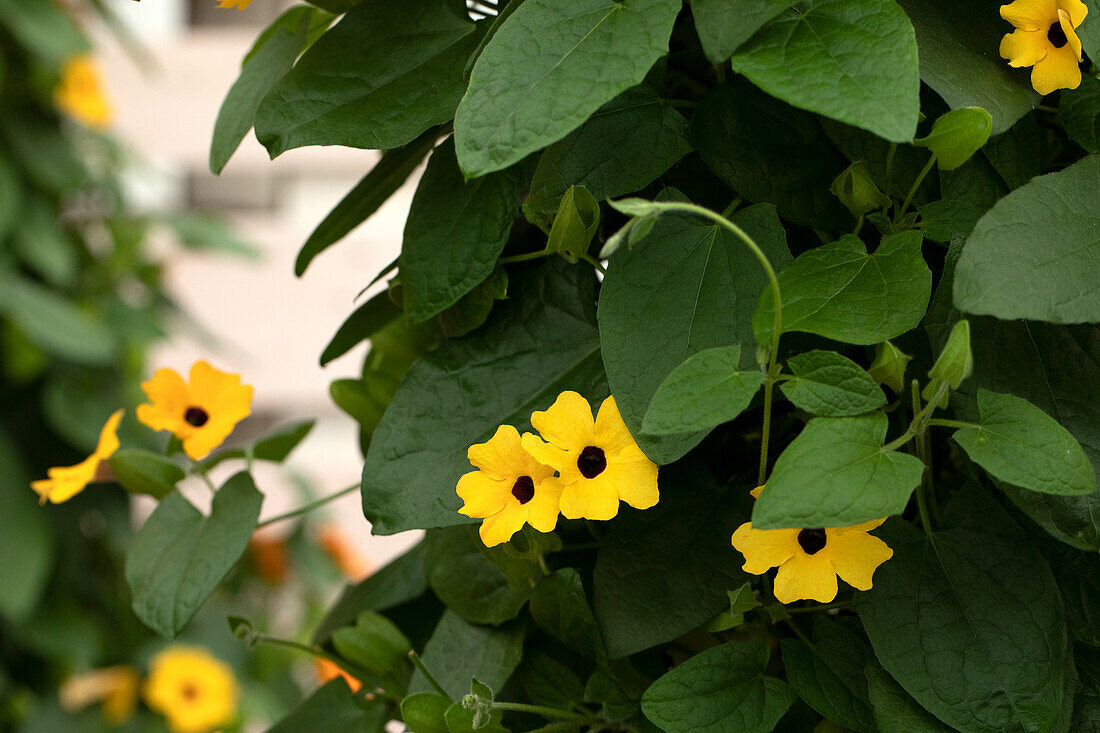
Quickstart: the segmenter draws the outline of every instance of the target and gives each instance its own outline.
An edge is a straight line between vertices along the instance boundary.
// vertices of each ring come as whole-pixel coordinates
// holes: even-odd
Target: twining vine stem
[[[292,511],[264,520],[256,525],[258,528],[296,517],[310,512],[324,505],[342,497],[360,488],[360,483],[355,483],[335,493],[309,503]]]
[[[919,187],[935,164],[938,157],[933,153],[914,181],[907,194],[902,204],[898,210],[893,221],[895,225],[899,223],[907,210]]]
[[[428,670],[417,653],[411,649],[408,654],[409,658],[425,679],[436,691],[436,692],[449,700],[453,700],[442,686]]]

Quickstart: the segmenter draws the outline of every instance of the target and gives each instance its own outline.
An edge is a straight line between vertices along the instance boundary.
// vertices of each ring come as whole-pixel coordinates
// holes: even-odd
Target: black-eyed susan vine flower
[[[1005,35],[1000,44],[1000,55],[1014,67],[1032,66],[1031,82],[1036,91],[1044,95],[1059,89],[1073,89],[1078,87],[1082,77],[1079,64],[1083,59],[1081,42],[1076,32],[1088,13],[1088,8],[1082,0],[1016,0],[1000,8],[1000,15],[1015,27],[1016,31]]]
[[[95,480],[101,463],[107,460],[121,446],[116,432],[125,411],[119,409],[109,417],[101,430],[96,448],[88,458],[73,466],[49,468],[47,472],[48,479],[35,480],[30,485],[40,498],[40,503],[44,505],[47,501],[57,504],[67,501],[80,492]]]
[[[101,711],[106,722],[113,726],[121,725],[132,717],[136,707],[140,677],[135,668],[125,665],[90,670],[71,676],[60,686],[58,695],[62,708],[69,712],[77,712],[97,703],[102,703]]]
[[[523,434],[522,445],[536,460],[557,470],[562,487],[560,503],[561,515],[571,519],[609,520],[617,515],[620,500],[637,509],[647,509],[658,503],[658,468],[640,449],[623,421],[612,396],[603,402],[594,421],[589,401],[576,392],[564,391],[547,411],[533,412],[531,422],[543,439],[529,433]]]
[[[240,375],[222,372],[201,359],[192,365],[187,383],[175,370],[166,368],[158,369],[153,378],[140,385],[151,402],[139,405],[136,414],[140,422],[155,430],[169,430],[180,440],[187,455],[196,460],[203,458],[226,439],[238,423],[251,413],[252,387],[241,383]]]
[[[240,10],[246,9],[253,0],[219,0],[218,8],[233,8],[235,7]]]
[[[143,687],[143,695],[149,707],[165,716],[169,729],[175,733],[205,733],[232,722],[236,716],[239,693],[238,684],[230,667],[203,648],[180,645],[173,645],[158,653],[152,660],[149,674]]]
[[[882,524],[886,519],[880,519],[846,527],[760,530],[752,527],[751,522],[743,523],[732,535],[732,545],[746,557],[743,569],[747,572],[760,575],[777,566],[774,589],[776,599],[785,604],[800,600],[814,600],[824,603],[832,601],[838,592],[837,576],[859,590],[869,590],[872,586],[872,576],[877,567],[892,557],[893,551],[886,543],[868,533]],[[758,496],[763,486],[752,491],[754,497]]]
[[[90,56],[78,56],[69,59],[63,63],[61,71],[61,80],[55,92],[55,102],[61,111],[89,127],[100,129],[107,127],[112,119],[112,111],[102,85],[99,69],[95,61]]]
[[[552,532],[556,525],[562,488],[552,467],[542,464],[522,447],[519,433],[512,425],[501,425],[487,442],[473,445],[468,450],[469,462],[479,469],[465,474],[459,479],[456,491],[465,504],[458,512],[470,517],[483,520],[479,532],[482,541],[490,547],[506,542],[526,524],[541,532]]]

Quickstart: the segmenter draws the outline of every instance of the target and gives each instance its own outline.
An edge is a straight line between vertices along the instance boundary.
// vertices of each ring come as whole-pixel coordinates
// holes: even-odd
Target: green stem
[[[932,472],[931,458],[926,439],[927,421],[919,425],[916,435],[916,450],[923,464],[920,485],[917,489],[917,500],[923,526],[927,534],[931,537],[931,524],[926,503],[928,495],[934,491]],[[921,410],[919,382],[915,379],[911,383],[911,391],[913,411],[914,415],[919,414]]]
[[[540,251],[500,258],[498,261],[499,264],[504,264],[515,263],[533,260],[548,256],[553,253],[547,250]]]
[[[546,718],[575,721],[585,717],[574,712],[544,706],[519,703],[497,702],[493,701],[491,705],[493,709],[505,711],[524,712],[542,716]]]
[[[347,673],[363,682],[371,679],[371,675],[360,669],[355,665],[322,649],[292,641],[269,636],[259,633],[255,638],[255,643],[283,647],[301,652],[319,659],[326,660],[336,665]],[[401,698],[386,690],[379,690],[383,696],[399,703]]]
[[[743,201],[743,197],[735,197],[726,208],[722,211],[722,216],[727,218],[733,214]]]
[[[603,720],[602,716],[597,714],[593,714],[580,718],[553,723],[532,730],[527,733],[553,733],[559,731],[564,731],[580,727],[597,723]]]
[[[846,608],[851,606],[851,600],[839,601],[830,603],[804,607],[790,608],[782,604],[772,604],[765,607],[768,610],[783,608],[786,612],[791,614],[819,612],[842,608]]]
[[[894,158],[898,147],[898,143],[891,143],[887,153],[885,169],[885,180],[884,195],[889,199],[892,182]]]
[[[862,213],[857,219],[855,227],[853,231],[853,236],[858,236],[859,233],[863,225],[864,221],[864,216]]]
[[[591,265],[602,274],[606,274],[606,270],[598,260],[587,254],[582,254],[584,255],[580,255],[580,259],[586,262]]]
[[[932,535],[931,522],[928,510],[923,482],[917,489],[917,495],[918,509],[920,514],[922,526],[925,532],[931,539]]]
[[[201,462],[192,459],[192,466],[196,475],[199,475],[211,492],[215,494],[217,493],[217,488],[210,478]]]
[[[928,420],[927,423],[929,426],[933,426],[955,428],[981,428],[979,424],[970,422],[946,419],[933,418]]]
[[[264,527],[282,521],[306,514],[320,507],[344,496],[360,488],[360,484],[356,483],[341,490],[333,494],[309,503],[297,509],[268,519],[258,523],[257,528]]]
[[[794,624],[792,619],[788,618],[783,620],[783,623],[787,625],[801,641],[811,648],[815,645],[810,640],[799,628],[796,624]]]
[[[922,169],[914,181],[907,194],[893,221],[895,225],[899,222],[907,210],[918,189],[935,164],[937,156],[933,153],[926,165]]]
[[[884,446],[885,451],[895,450],[897,448],[906,443],[916,435],[919,429],[923,429],[923,424],[926,418],[937,406],[949,389],[949,385],[945,382],[940,385],[933,397],[925,406],[925,407],[915,414],[908,429],[899,437]]]
[[[415,651],[410,650],[408,654],[409,658],[425,679],[436,691],[436,692],[449,700],[453,700],[450,696],[430,672],[429,672],[419,656]]]

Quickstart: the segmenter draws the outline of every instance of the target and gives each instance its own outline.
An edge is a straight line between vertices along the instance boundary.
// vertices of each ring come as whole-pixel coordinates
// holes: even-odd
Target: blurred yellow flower
[[[203,648],[173,645],[154,656],[143,690],[144,697],[149,707],[165,716],[170,730],[174,733],[204,733],[232,722],[236,715],[239,690],[237,682],[230,667]]]
[[[1081,42],[1076,32],[1088,13],[1088,8],[1082,0],[1016,0],[1000,8],[1000,15],[1015,27],[1015,31],[1004,36],[1000,45],[1000,54],[1013,67],[1032,66],[1031,82],[1036,91],[1044,95],[1059,89],[1073,89],[1078,87],[1082,77],[1079,64],[1083,59]]]
[[[77,712],[97,702],[102,702],[102,710],[105,720],[112,725],[118,725],[128,720],[134,713],[138,696],[139,676],[137,671],[129,666],[120,665],[111,667],[87,671],[68,678],[61,686],[59,692],[59,700],[62,708],[68,712]]]
[[[236,7],[237,9],[244,10],[249,6],[252,0],[219,0],[219,8],[231,8]]]
[[[639,448],[626,426],[612,396],[604,400],[594,421],[588,401],[576,392],[562,392],[549,410],[532,413],[531,422],[543,439],[529,433],[522,435],[522,447],[537,460],[558,470],[562,487],[560,509],[563,517],[607,520],[616,516],[620,500],[637,509],[647,509],[657,504],[659,497],[657,478],[659,469]]]
[[[87,56],[79,56],[68,59],[62,66],[60,82],[55,92],[55,101],[60,110],[87,126],[102,129],[109,125],[112,118],[112,112],[102,85],[98,66],[92,58]]]
[[[501,425],[487,442],[470,446],[467,457],[476,470],[465,474],[459,479],[456,490],[465,505],[458,511],[468,517],[483,519],[480,531],[481,540],[490,547],[506,542],[527,523],[540,532],[552,532],[557,523],[561,485],[554,476],[554,468],[542,464],[523,449],[518,431],[511,425]]]
[[[775,598],[785,604],[800,600],[814,600],[824,603],[832,601],[838,592],[837,575],[858,590],[869,590],[872,586],[872,576],[877,567],[892,557],[893,551],[886,543],[868,533],[882,524],[886,519],[878,519],[848,527],[758,530],[749,522],[742,524],[732,536],[732,545],[745,556],[744,571],[759,575],[774,567],[778,567],[774,585]],[[756,498],[763,487],[758,487],[751,492]]]
[[[222,372],[201,359],[191,367],[188,384],[175,370],[164,368],[157,370],[153,378],[140,385],[153,404],[141,404],[136,411],[138,420],[154,430],[169,430],[182,442],[185,453],[193,459],[202,459],[226,439],[240,421],[251,414],[252,386],[242,385],[240,375]]]
[[[90,483],[96,480],[96,475],[101,463],[106,460],[118,449],[120,444],[117,435],[117,429],[124,413],[124,410],[118,410],[110,416],[101,430],[96,449],[88,458],[73,466],[49,468],[47,472],[48,478],[34,481],[30,485],[40,497],[40,503],[44,504],[48,501],[57,504],[68,500],[80,492]]]

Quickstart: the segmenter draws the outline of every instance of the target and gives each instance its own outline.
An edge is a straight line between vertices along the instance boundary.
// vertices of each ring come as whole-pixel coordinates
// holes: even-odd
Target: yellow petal
[[[798,529],[758,530],[752,527],[751,522],[746,522],[737,528],[732,537],[732,544],[745,558],[743,569],[747,572],[758,575],[766,572],[770,569],[781,565],[788,560],[797,552],[801,551],[797,543]]]
[[[811,555],[798,551],[787,561],[781,565],[775,577],[774,592],[776,599],[785,604],[800,600],[814,600],[824,603],[833,601],[838,591],[837,577],[832,565],[822,552]]]
[[[615,486],[601,475],[593,479],[582,479],[563,486],[560,502],[561,515],[569,519],[610,520],[617,515],[619,499]]]
[[[518,431],[512,425],[501,425],[487,442],[470,446],[467,453],[470,463],[493,478],[514,482],[519,476],[528,474],[528,454],[522,448]]]
[[[561,393],[551,407],[544,411],[535,411],[531,417],[532,426],[541,434],[543,439],[556,446],[565,450],[580,451],[585,447],[596,443],[595,425],[590,405],[584,397],[574,391],[566,391]]]
[[[526,521],[528,512],[517,502],[510,502],[501,510],[495,514],[484,519],[479,531],[479,535],[486,546],[491,547],[507,542],[514,534],[520,530]]]
[[[847,527],[831,528],[826,529],[830,536],[833,534],[842,534],[847,532],[856,531],[865,533],[874,530],[883,524],[887,518],[882,518]]]
[[[827,558],[838,575],[849,584],[860,590],[869,590],[872,586],[872,576],[877,567],[893,556],[893,550],[880,539],[861,531],[850,531],[838,534],[826,528],[827,540],[825,547],[817,554]]]
[[[503,480],[495,479],[481,471],[474,471],[463,475],[459,480],[456,489],[458,495],[464,502],[464,506],[459,509],[460,513],[473,518],[482,518],[490,516],[500,511],[513,498],[511,494],[512,485]]]
[[[1036,91],[1042,95],[1046,95],[1058,89],[1073,89],[1078,87],[1082,77],[1078,62],[1071,46],[1067,45],[1059,49],[1053,49],[1040,61],[1034,65],[1031,77],[1032,84]]]
[[[183,416],[190,402],[189,389],[179,374],[171,369],[163,368],[157,370],[152,379],[140,384],[151,403],[139,405],[136,412],[139,421],[154,430],[168,430],[175,432],[184,424]]]
[[[211,420],[220,418],[237,422],[251,414],[252,386],[242,385],[240,375],[221,371],[213,367],[203,359],[192,364],[189,377],[189,389],[191,405],[198,406],[206,410]]]
[[[225,441],[233,431],[238,421],[237,419],[228,418],[221,418],[217,419],[211,418],[203,427],[193,429],[181,439],[184,451],[191,458],[197,460],[202,459]]]
[[[758,499],[760,495],[764,488],[764,484],[756,487],[749,492],[754,499]]]
[[[560,510],[560,499],[562,491],[562,485],[555,477],[546,477],[536,483],[534,495],[527,505],[529,515],[527,521],[533,528],[541,532],[550,532],[555,529]]]
[[[1018,30],[1004,36],[1000,44],[999,52],[1002,58],[1007,59],[1012,67],[1024,67],[1033,65],[1046,56],[1052,47],[1047,37],[1046,31],[1038,30],[1034,31]]]
[[[1000,16],[1017,28],[1033,31],[1041,29],[1045,31],[1051,23],[1056,21],[1058,7],[1057,0],[1016,0],[1012,3],[1000,6]]]
[[[98,468],[100,461],[96,456],[92,455],[76,465],[65,467],[55,467],[47,470],[48,479],[35,481],[30,485],[40,495],[40,504],[48,501],[57,504],[67,501],[80,492],[92,481]]]
[[[525,433],[521,438],[521,447],[538,462],[563,473],[562,480],[566,480],[565,474],[571,470],[571,474],[568,480],[574,480],[579,477],[579,472],[576,468],[576,459],[571,456],[569,452],[545,442],[533,434]]]
[[[110,457],[121,446],[117,434],[118,428],[125,411],[120,409],[116,411],[110,416],[101,430],[97,445],[94,453],[99,459],[104,460]]]
[[[1067,39],[1067,44],[1072,50],[1078,62],[1083,61],[1082,45],[1079,37],[1075,30],[1070,17],[1066,11],[1059,9],[1058,13],[1059,17],[1059,24]]]
[[[1079,27],[1088,14],[1088,6],[1081,0],[1058,0],[1058,8],[1068,14],[1073,28]]]
[[[637,447],[635,442],[620,414],[614,396],[610,396],[601,404],[595,423],[595,444],[600,447],[609,455],[630,447]]]
[[[633,446],[608,459],[607,468],[598,478],[604,479],[612,484],[619,499],[636,509],[647,509],[657,504],[659,499],[658,480],[658,467],[635,446]]]

